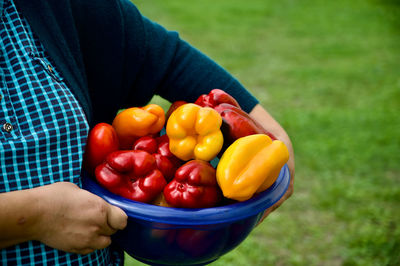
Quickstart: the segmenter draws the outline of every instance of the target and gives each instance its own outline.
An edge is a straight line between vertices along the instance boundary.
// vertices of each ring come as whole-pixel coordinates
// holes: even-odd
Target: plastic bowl
[[[144,263],[152,265],[203,265],[211,262],[235,248],[245,239],[260,220],[265,210],[279,200],[287,190],[290,182],[290,174],[286,164],[281,170],[280,174],[275,183],[267,190],[246,201],[218,207],[198,209],[186,209],[162,207],[129,200],[110,192],[99,185],[91,177],[83,175],[83,188],[101,197],[111,204],[118,206],[126,212],[129,218],[127,227],[113,235],[113,242],[120,246],[124,251],[134,258]]]

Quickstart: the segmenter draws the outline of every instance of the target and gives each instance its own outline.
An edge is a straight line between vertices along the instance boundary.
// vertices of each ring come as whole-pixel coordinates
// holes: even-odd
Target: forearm
[[[38,189],[30,189],[26,190],[16,191],[4,193],[0,193],[0,249],[20,243],[34,239],[35,231],[36,231],[35,227],[39,218],[40,213],[37,192]]]

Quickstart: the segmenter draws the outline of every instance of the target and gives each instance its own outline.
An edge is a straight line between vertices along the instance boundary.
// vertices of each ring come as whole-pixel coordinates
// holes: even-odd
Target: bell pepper
[[[166,200],[164,195],[165,194],[161,193],[150,203],[153,205],[154,205],[165,207],[172,207]]]
[[[209,162],[198,160],[191,160],[183,165],[176,171],[174,179],[163,189],[164,196],[167,203],[174,207],[189,208],[203,208],[215,206],[221,198],[221,193],[216,180],[216,171]]]
[[[114,129],[110,124],[104,123],[99,123],[94,126],[90,131],[88,135],[85,151],[83,163],[84,169],[91,174],[94,174],[94,171],[97,165],[101,164],[105,159],[108,154],[119,149],[119,142],[118,137]]]
[[[289,155],[288,149],[282,141],[276,140],[272,141],[270,137],[264,134],[255,134],[238,139],[231,145],[227,149],[223,154],[217,166],[216,174],[218,183],[225,197],[239,201],[244,201],[250,198],[256,193],[262,192],[272,185],[276,180],[283,165],[288,161]]]
[[[100,184],[111,192],[129,199],[147,203],[155,199],[158,194],[162,192],[167,183],[166,182],[162,174],[157,168],[155,159],[152,155],[145,151],[137,150],[119,150],[108,155],[105,162],[96,167],[95,172],[96,179]]]
[[[182,165],[182,161],[172,154],[169,148],[169,139],[167,135],[163,135],[158,137],[150,136],[145,136],[140,138],[134,142],[132,149],[135,150],[142,150],[146,151],[154,156],[156,160],[157,167],[162,173],[166,181],[170,181],[174,176],[176,170]]]
[[[235,99],[230,95],[222,90],[218,89],[214,89],[209,92],[209,95],[203,94],[194,102],[201,106],[208,106],[213,108],[221,115],[223,122],[221,129],[223,133],[225,142],[225,148],[231,144],[238,138],[254,134],[266,134],[274,140],[277,138],[273,134],[269,132],[242,109]]]
[[[222,103],[214,108],[221,116],[223,120],[222,130],[227,141],[230,145],[235,140],[245,136],[256,134],[264,134],[268,135],[271,139],[276,140],[276,138],[273,134],[269,132],[248,114],[241,109],[232,105],[226,103]]]
[[[214,89],[209,92],[209,94],[204,94],[198,97],[198,98],[195,102],[195,104],[197,104],[203,107],[209,107],[213,108],[217,106],[222,103],[226,103],[237,107],[240,108],[240,106],[236,99],[229,94],[224,91],[220,89]]]
[[[112,123],[112,125],[115,129],[117,133],[120,143],[120,149],[130,149],[134,141],[138,138],[144,136],[153,134],[157,134],[163,127],[165,123],[165,117],[164,110],[158,105],[154,104],[150,104],[143,107],[136,107],[128,108],[124,110],[117,114]]]
[[[179,107],[172,113],[167,122],[166,132],[170,140],[169,147],[173,154],[182,160],[187,161],[191,159],[198,159],[208,161],[214,158],[218,154],[222,147],[223,143],[223,136],[220,129],[222,122],[221,116],[213,109],[209,107],[201,107],[192,103],[187,103]]]

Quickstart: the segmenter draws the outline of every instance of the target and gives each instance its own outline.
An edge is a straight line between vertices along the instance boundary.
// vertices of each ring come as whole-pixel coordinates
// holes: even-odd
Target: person
[[[1,139],[0,162],[0,254],[2,265],[119,265],[123,263],[123,252],[111,244],[110,236],[127,225],[127,216],[122,210],[81,188],[81,164],[89,128],[99,122],[110,122],[119,108],[145,105],[155,94],[172,102],[179,100],[193,101],[201,94],[207,93],[214,88],[223,89],[237,99],[242,108],[278,138],[284,141],[290,150],[289,169],[294,177],[293,149],[288,135],[275,119],[259,104],[258,100],[229,73],[201,52],[180,38],[178,33],[170,31],[142,16],[135,6],[128,0],[0,0],[1,21],[0,36],[1,47],[0,56],[1,71],[0,106]],[[281,201],[268,210],[266,215],[291,195],[293,188],[293,178],[291,186]]]

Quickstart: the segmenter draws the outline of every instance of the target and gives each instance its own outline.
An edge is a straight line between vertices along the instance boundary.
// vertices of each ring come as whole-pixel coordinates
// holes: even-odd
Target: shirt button
[[[54,71],[51,65],[47,65],[47,68],[50,73],[53,74]]]
[[[12,124],[11,124],[7,122],[3,124],[3,130],[7,132],[8,133],[10,133],[13,129],[13,128]]]

